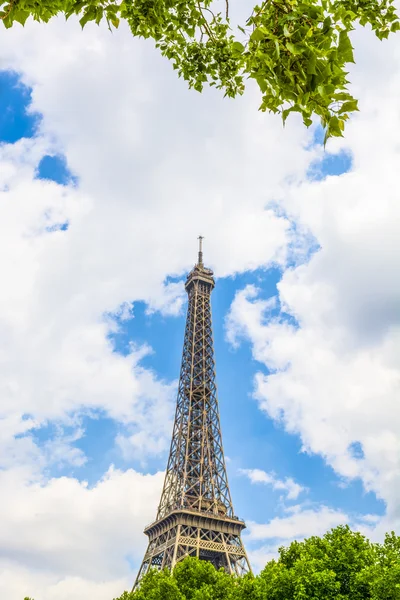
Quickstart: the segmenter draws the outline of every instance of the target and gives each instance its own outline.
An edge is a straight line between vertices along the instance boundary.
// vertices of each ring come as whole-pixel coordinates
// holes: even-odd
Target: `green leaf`
[[[316,62],[317,58],[315,54],[311,54],[311,55],[307,64],[307,74],[312,75],[316,75]]]
[[[352,101],[347,101],[343,103],[339,110],[339,114],[346,112],[349,112],[358,111],[358,101],[356,100],[350,100]]]
[[[346,101],[350,99],[351,97],[348,93],[341,92],[333,94],[333,98],[338,101]]]
[[[29,11],[20,9],[15,13],[13,15],[13,19],[20,23],[23,27],[24,26],[26,21],[30,15]]]
[[[331,26],[332,21],[330,16],[329,16],[327,17],[326,17],[323,23],[322,33],[325,34],[328,32]]]
[[[301,104],[302,106],[306,106],[308,103],[310,97],[310,93],[308,92],[304,94],[301,100]]]
[[[109,19],[112,24],[116,29],[118,28],[120,23],[120,19],[114,15],[115,16],[110,16]]]
[[[289,30],[286,24],[285,24],[283,29],[285,37],[291,37],[292,34]]]
[[[240,54],[244,52],[245,48],[243,44],[237,41],[234,41],[232,45],[232,50],[236,52],[236,53],[240,53]]]
[[[290,53],[294,55],[298,55],[302,53],[304,50],[304,48],[298,45],[296,45],[290,42],[286,42],[286,47],[289,51]]]
[[[6,29],[12,28],[13,22],[10,15],[9,14],[7,15],[2,15],[2,22]]]
[[[288,116],[291,112],[297,112],[299,111],[299,107],[296,105],[282,111],[282,118],[284,125],[286,121]]]
[[[327,84],[323,86],[323,94],[321,95],[327,96],[331,96],[334,92],[336,88],[336,86],[332,84]]]
[[[103,17],[103,8],[100,6],[98,6],[96,10],[96,16],[95,21],[97,25],[99,25]]]
[[[341,123],[338,117],[334,116],[330,119],[328,126],[328,130],[330,135],[336,137],[342,137],[343,126],[341,126]]]
[[[354,63],[353,48],[346,30],[342,30],[339,35],[338,54],[343,63],[350,62]]]
[[[90,21],[96,19],[96,8],[92,6],[85,11],[85,12],[83,16],[79,21],[81,25],[82,29],[83,29],[86,24]]]
[[[265,79],[261,78],[262,77],[257,77],[256,79],[257,83],[259,86],[262,93],[265,93],[269,88],[268,84]]]
[[[260,28],[258,28],[254,30],[250,37],[250,39],[257,42],[263,40],[266,36],[262,29]]]
[[[77,14],[80,12],[83,7],[87,5],[87,1],[82,0],[77,2],[73,5],[73,6],[71,10]]]

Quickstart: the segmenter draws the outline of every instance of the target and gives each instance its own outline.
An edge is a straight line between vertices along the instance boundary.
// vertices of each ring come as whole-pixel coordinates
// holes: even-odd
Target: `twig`
[[[14,4],[14,1],[16,0],[11,0],[9,4],[9,8],[7,13],[4,16],[0,17],[1,20],[4,20],[9,16]]]
[[[261,13],[266,5],[271,0],[265,0],[262,4],[259,11],[254,15],[253,20],[257,18]]]
[[[226,18],[228,21],[229,17],[229,0],[226,0]]]
[[[202,8],[200,5],[200,3],[197,4],[197,5],[200,12],[203,18],[204,22],[204,26],[209,37],[214,43],[215,41],[215,39],[213,35],[211,29],[210,31],[209,25],[203,13]],[[212,11],[205,7],[203,7],[207,10],[213,15]],[[214,17],[215,19],[215,17],[213,14]]]

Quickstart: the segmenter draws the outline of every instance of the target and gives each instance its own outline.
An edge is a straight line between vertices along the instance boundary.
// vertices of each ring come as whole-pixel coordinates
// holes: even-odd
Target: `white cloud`
[[[259,483],[271,486],[273,490],[285,492],[287,500],[293,500],[297,499],[299,495],[307,490],[307,489],[294,481],[291,477],[286,477],[283,481],[277,478],[274,473],[268,473],[259,469],[240,469],[240,473],[247,476],[252,483],[255,484]]]
[[[315,153],[304,148],[310,137],[298,123],[284,131],[279,121],[248,110],[245,102],[228,103],[212,90],[202,96],[188,90],[148,44],[134,40],[125,26],[111,37],[106,28],[87,27],[83,35],[76,20],[65,23],[60,18],[43,27],[33,23],[7,31],[0,44],[3,68],[14,68],[32,89],[32,110],[43,115],[38,138],[1,147],[4,182],[1,210],[1,275],[5,292],[0,299],[3,362],[0,383],[8,412],[27,413],[39,422],[68,419],[71,412],[102,408],[113,418],[143,426],[142,401],[154,392],[154,420],[160,427],[140,435],[150,449],[161,446],[158,439],[164,434],[166,411],[164,400],[173,389],[139,366],[140,356],[136,350],[125,356],[116,355],[107,336],[115,326],[106,315],[115,312],[126,318],[135,300],[145,300],[151,310],[176,315],[182,308],[183,284],[165,283],[167,275],[182,274],[196,258],[196,238],[200,231],[206,235],[206,260],[217,265],[219,275],[284,261],[291,235],[289,220],[276,214],[268,204],[289,176],[295,180],[303,175]],[[78,189],[32,179],[42,154],[57,151],[63,153],[79,181]],[[68,221],[68,230],[49,232],[49,228]],[[264,155],[274,148],[273,159],[265,163]],[[263,183],[256,175],[263,169]],[[57,46],[57,54],[47,50]],[[259,129],[262,123],[269,135]]]
[[[400,149],[397,133],[400,126],[399,94],[400,40],[397,35],[388,45],[382,44],[366,32],[358,33],[360,64],[351,75],[361,100],[361,112],[350,122],[345,139],[331,145],[349,149],[353,156],[352,172],[318,182],[304,182],[281,197],[283,205],[295,219],[315,237],[321,247],[307,263],[286,270],[278,287],[281,312],[278,317],[271,315],[270,300],[265,301],[254,287],[249,286],[237,294],[227,320],[228,339],[236,344],[243,338],[251,341],[254,358],[268,368],[269,373],[259,372],[255,380],[255,394],[261,408],[273,419],[281,422],[287,431],[301,436],[304,451],[318,454],[345,479],[361,478],[366,490],[372,491],[387,503],[387,512],[376,530],[381,532],[399,525],[400,442],[398,433],[400,426],[400,280],[397,274],[400,269],[400,203],[398,198]],[[372,65],[366,62],[371,53],[375,56]],[[354,443],[360,449],[355,454]]]
[[[109,335],[117,330],[119,321],[135,316],[135,301],[146,301],[149,312],[160,311],[166,315],[177,314],[182,308],[183,284],[168,281],[167,276],[182,275],[195,261],[197,235],[206,235],[205,257],[220,276],[277,263],[283,265],[294,234],[289,221],[270,205],[281,188],[302,177],[318,151],[306,149],[312,137],[297,120],[284,130],[279,120],[256,112],[258,99],[230,102],[214,91],[192,93],[148,43],[133,39],[125,25],[113,36],[104,28],[87,27],[83,34],[77,21],[60,19],[43,26],[30,22],[23,28],[13,27],[0,38],[1,68],[14,69],[32,89],[32,109],[43,116],[36,139],[0,146],[0,274],[3,292],[0,296],[0,331],[1,457],[9,492],[3,499],[3,513],[11,515],[0,534],[5,571],[1,585],[7,600],[19,600],[22,593],[44,600],[112,596],[127,575],[124,557],[133,551],[136,566],[144,549],[143,525],[154,516],[153,479],[129,472],[111,474],[91,491],[72,478],[45,479],[46,469],[69,463],[77,469],[87,458],[74,445],[74,435],[82,435],[82,416],[104,414],[122,424],[117,443],[127,459],[141,460],[144,465],[150,455],[166,451],[176,383],[163,381],[140,363],[149,348],[132,345],[126,357],[115,352]],[[77,188],[34,179],[42,155],[59,152],[78,179]],[[31,428],[56,423],[58,434],[39,449],[30,433]],[[69,223],[66,231],[56,229],[62,223]]]
[[[388,509],[392,519],[396,519],[397,494],[400,471],[397,429],[400,417],[397,405],[399,386],[399,370],[396,366],[400,339],[396,330],[389,333],[380,342],[364,345],[359,341],[356,347],[341,328],[303,325],[301,319],[299,328],[275,318],[266,325],[263,317],[264,301],[252,300],[254,290],[250,289],[249,309],[244,301],[248,290],[239,292],[234,312],[241,304],[244,316],[235,328],[252,340],[254,357],[273,370],[269,375],[258,373],[255,380],[255,394],[262,410],[274,419],[282,422],[288,432],[300,434],[305,451],[321,454],[337,473],[346,478],[361,478],[367,490],[371,490],[388,503]],[[351,445],[357,441],[363,452],[355,455]],[[320,313],[313,299],[309,305],[314,307],[313,319]],[[259,311],[260,322],[249,318],[249,314],[254,315]],[[328,305],[321,303],[321,311]]]
[[[250,540],[278,539],[286,542],[295,539],[301,539],[315,535],[321,535],[331,528],[341,524],[345,524],[349,522],[349,517],[344,513],[325,506],[320,506],[316,509],[312,508],[306,508],[300,505],[296,505],[286,509],[288,516],[274,518],[268,524],[260,524],[251,522],[247,524],[248,528],[248,536]]]
[[[118,595],[124,590],[130,590],[132,586],[132,580],[127,577],[104,581],[96,581],[69,576],[60,580],[57,576],[41,571],[18,567],[14,563],[4,564],[0,577],[0,589],[7,591],[7,600],[22,600],[28,592],[35,599],[51,600],[55,599],[60,600],[87,600],[87,598],[96,598],[96,600],[109,600]]]
[[[117,326],[108,315],[113,312],[126,319],[138,299],[168,315],[180,311],[182,286],[164,283],[168,275],[180,275],[194,262],[197,234],[206,235],[205,257],[220,277],[273,264],[284,266],[291,242],[297,247],[299,241],[288,220],[273,210],[271,202],[283,196],[285,208],[298,221],[299,231],[312,230],[323,249],[308,266],[288,272],[281,285],[281,302],[303,324],[300,332],[278,321],[267,326],[258,322],[270,304],[260,305],[254,289],[242,302],[250,318],[231,335],[233,340],[243,333],[254,339],[257,357],[277,369],[290,368],[268,380],[259,379],[260,401],[272,416],[283,415],[288,429],[301,433],[305,446],[324,455],[338,471],[351,476],[361,473],[366,483],[374,487],[378,471],[381,494],[395,498],[398,468],[397,417],[391,399],[396,388],[398,361],[396,332],[393,325],[397,299],[396,227],[397,111],[397,45],[375,46],[373,73],[378,82],[383,66],[391,80],[384,93],[378,84],[366,93],[363,63],[356,84],[363,94],[364,114],[347,131],[358,172],[320,184],[298,186],[318,150],[306,150],[311,137],[298,120],[291,120],[284,131],[278,118],[257,113],[254,93],[231,103],[214,91],[192,93],[146,42],[133,40],[125,27],[111,36],[105,28],[87,27],[83,34],[76,22],[59,20],[42,27],[32,23],[6,31],[0,40],[1,67],[15,69],[32,89],[32,109],[43,115],[38,138],[0,147],[1,200],[0,205],[0,380],[3,483],[9,491],[1,499],[3,513],[11,516],[1,527],[1,554],[8,557],[1,584],[8,600],[20,600],[21,593],[46,600],[95,596],[106,599],[119,592],[120,582],[130,580],[123,557],[137,549],[134,560],[140,560],[145,541],[141,529],[153,517],[160,479],[113,471],[91,490],[72,478],[42,479],[50,458],[26,435],[31,428],[50,421],[79,426],[79,416],[99,409],[128,427],[118,440],[127,455],[141,458],[165,448],[175,387],[140,365],[146,349],[133,346],[127,357],[115,353],[108,336]],[[34,180],[35,167],[46,152],[65,153],[69,166],[79,178],[78,189]],[[73,442],[59,437],[49,454],[77,463],[85,458],[73,452]],[[350,459],[346,445],[355,439],[362,443],[366,460]],[[68,221],[69,230],[49,232],[49,228]],[[374,110],[383,93],[390,95],[382,110]],[[376,276],[374,291],[365,264]],[[360,400],[367,409],[358,421]],[[379,154],[371,152],[371,139],[379,147]],[[382,410],[392,410],[390,425]],[[315,398],[322,398],[316,411]]]
[[[0,163],[3,167],[5,188],[0,194],[0,238],[2,293],[0,297],[1,366],[0,387],[2,398],[1,415],[7,422],[7,436],[27,431],[27,424],[38,427],[49,420],[70,421],[72,413],[101,409],[113,418],[143,428],[147,425],[147,437],[150,453],[155,441],[162,448],[168,438],[175,386],[161,382],[152,372],[141,367],[140,362],[149,349],[132,346],[126,357],[116,353],[107,335],[118,330],[114,319],[104,314],[115,308],[118,317],[127,316],[127,305],[120,302],[113,305],[107,297],[114,284],[111,271],[106,279],[99,271],[92,281],[82,271],[81,265],[87,261],[88,272],[95,268],[91,258],[83,253],[74,272],[70,270],[71,253],[75,253],[74,240],[69,238],[70,231],[52,231],[56,223],[69,222],[72,233],[77,220],[86,218],[93,208],[92,201],[75,189],[33,179],[36,165],[49,146],[44,138],[37,140],[23,140],[14,145],[3,145],[0,150]],[[156,308],[165,313],[176,312],[180,305],[180,286],[165,286],[161,284]],[[23,415],[32,415],[32,420],[19,422]]]
[[[0,521],[0,545],[2,557],[0,561],[0,588],[7,592],[7,600],[20,600],[25,594],[43,600],[63,600],[70,593],[75,600],[85,600],[89,594],[99,593],[101,600],[109,600],[132,586],[135,574],[127,560],[138,562],[145,550],[146,538],[143,533],[143,523],[153,521],[162,485],[163,474],[143,475],[132,470],[122,472],[111,468],[92,489],[84,482],[65,477],[39,481],[31,481],[28,472],[23,476],[16,470],[0,472],[0,481],[2,489],[0,504],[1,513],[8,516]]]
[[[251,522],[247,522],[248,532],[244,536],[250,547],[249,555],[254,570],[261,570],[269,560],[277,557],[279,547],[288,545],[294,540],[300,541],[305,538],[322,535],[334,527],[349,523],[351,518],[343,512],[323,505],[316,507],[308,507],[304,505],[297,505],[286,509],[287,514],[281,517],[276,517],[267,524]]]
[[[91,229],[85,222],[86,236],[99,235],[102,220],[106,219],[103,242],[111,236],[115,253],[125,249],[127,264],[114,263],[114,272],[120,269],[127,284],[133,285],[126,264],[136,276],[143,266],[148,272],[133,281],[139,286],[144,275],[147,281],[186,269],[195,259],[195,238],[201,230],[206,237],[206,255],[222,275],[281,259],[285,251],[287,222],[264,208],[289,175],[295,179],[301,176],[315,153],[304,148],[310,137],[297,122],[284,131],[279,120],[247,110],[248,104],[243,98],[234,103],[223,99],[219,93],[210,90],[203,95],[188,91],[185,83],[177,79],[171,67],[145,44],[133,39],[125,27],[112,37],[107,30],[88,26],[83,36],[76,22],[65,23],[53,22],[46,30],[46,44],[39,37],[40,28],[32,26],[21,32],[12,30],[13,49],[8,42],[2,50],[3,61],[21,71],[26,82],[33,85],[33,107],[44,115],[42,130],[58,140],[72,168],[81,178],[81,187],[96,198],[96,218]],[[58,45],[57,60],[48,56],[47,49],[54,39]],[[104,250],[96,248],[103,259]],[[109,261],[110,247],[105,245]]]
[[[42,449],[44,455],[45,461],[48,466],[55,466],[59,468],[65,465],[70,465],[78,467],[82,466],[87,463],[87,458],[82,450],[74,446],[74,442],[80,439],[84,436],[84,429],[81,427],[75,427],[72,433],[65,433],[64,429],[59,425],[55,426],[56,434],[45,442]]]

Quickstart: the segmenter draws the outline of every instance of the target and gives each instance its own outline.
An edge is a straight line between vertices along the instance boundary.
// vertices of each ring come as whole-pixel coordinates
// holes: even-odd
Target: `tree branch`
[[[8,11],[5,15],[0,17],[1,20],[4,20],[9,16],[14,5],[14,1],[16,0],[11,0],[9,4],[9,8]]]
[[[209,37],[214,43],[215,41],[215,39],[210,28],[209,29],[209,25],[203,13],[202,8],[200,5],[200,3],[197,4],[197,5],[200,12],[203,18],[204,22],[204,26]],[[213,15],[212,11],[205,7],[203,7],[207,10],[212,14],[215,19],[214,13]]]

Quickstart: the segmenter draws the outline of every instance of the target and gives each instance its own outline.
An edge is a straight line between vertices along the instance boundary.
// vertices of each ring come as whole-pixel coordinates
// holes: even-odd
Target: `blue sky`
[[[9,491],[0,509],[15,524],[20,519],[13,506],[23,506],[27,526],[21,548],[14,550],[12,539],[1,539],[13,578],[1,582],[11,600],[30,593],[38,600],[63,600],[63,593],[80,600],[100,592],[99,600],[111,598],[132,582],[146,544],[143,527],[154,517],[168,450],[176,382],[179,374],[186,308],[181,286],[196,257],[196,235],[205,234],[204,259],[218,273],[212,303],[218,391],[225,452],[235,512],[250,525],[244,537],[254,568],[259,570],[281,545],[346,521],[375,538],[398,523],[397,494],[400,466],[396,463],[397,313],[386,308],[396,305],[399,289],[392,277],[397,261],[395,183],[383,176],[395,172],[397,149],[383,113],[365,112],[365,123],[356,120],[345,141],[335,141],[323,152],[320,128],[308,132],[294,119],[283,128],[274,116],[257,114],[250,98],[226,105],[214,92],[194,96],[149,49],[137,54],[126,31],[112,39],[94,27],[85,39],[67,25],[56,24],[47,34],[61,45],[59,56],[51,60],[34,27],[3,51],[9,70],[0,71],[0,167],[4,248],[0,264],[4,289],[0,304],[0,372],[0,389],[5,390],[2,416],[4,444],[3,487]],[[372,162],[362,135],[368,126],[380,145]],[[363,68],[354,75],[366,103],[370,75]],[[291,496],[289,490],[296,483],[305,490]],[[57,548],[47,544],[47,535],[60,541]],[[204,213],[193,223],[200,200]],[[378,138],[384,131],[389,136],[385,146]],[[265,301],[277,298],[271,311]],[[105,91],[104,72],[111,79]],[[77,558],[78,547],[88,559]]]
[[[282,513],[279,499],[280,493],[262,486],[255,486],[249,495],[249,484],[239,472],[240,469],[261,469],[268,472],[273,471],[281,478],[292,477],[309,490],[305,499],[311,502],[325,503],[351,513],[383,513],[383,507],[373,494],[364,494],[359,480],[341,485],[342,481],[320,458],[301,451],[301,442],[297,436],[287,434],[282,428],[261,414],[253,397],[253,377],[259,366],[252,358],[249,343],[243,343],[234,350],[226,341],[225,320],[236,291],[252,283],[261,289],[262,297],[267,298],[277,295],[277,286],[282,274],[276,267],[218,280],[213,296],[213,321],[218,383],[225,450],[229,463],[230,482],[237,513],[252,520],[265,520]],[[116,353],[126,353],[128,344],[132,341],[139,345],[149,344],[154,351],[143,359],[142,366],[154,370],[159,377],[168,381],[176,379],[179,374],[185,317],[185,307],[178,317],[168,317],[158,313],[148,314],[146,303],[136,302],[133,307],[133,317],[127,321],[119,321],[120,331],[111,337]],[[53,466],[51,473],[55,476],[66,474],[95,483],[112,462],[118,468],[140,468],[140,461],[130,460],[128,464],[115,447],[115,437],[121,426],[100,412],[93,417],[84,417],[83,424],[86,433],[75,445],[85,452],[89,462],[79,468]],[[20,81],[15,73],[3,72],[1,76],[2,142],[15,142],[23,137],[34,137],[40,119],[39,115],[29,113],[31,93]],[[45,155],[40,162],[36,178],[51,180],[63,185],[74,179],[74,174],[70,172],[62,155]],[[329,175],[339,175],[352,167],[347,153],[329,155],[312,165],[311,177],[323,178]],[[165,468],[166,453],[147,461],[146,470],[153,472]],[[51,424],[33,432],[39,443],[45,443],[55,432]],[[316,143],[322,143],[318,131],[315,136]],[[205,257],[207,257],[207,241],[205,241]]]

